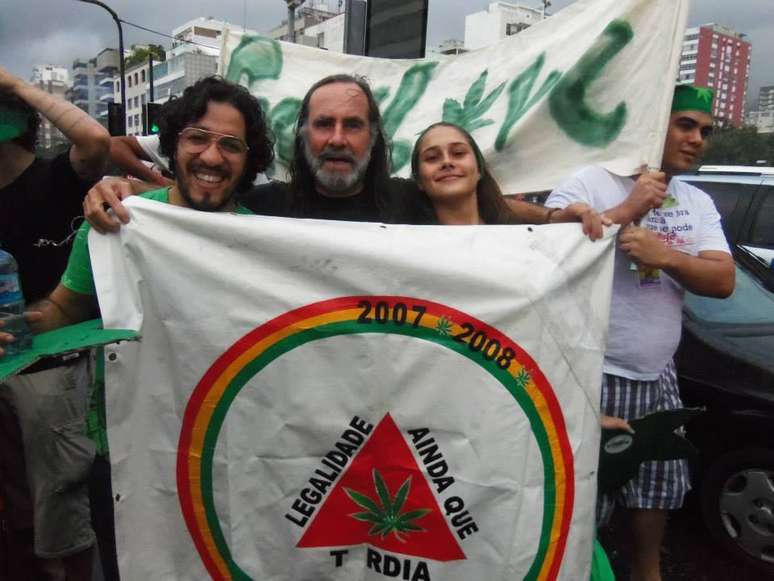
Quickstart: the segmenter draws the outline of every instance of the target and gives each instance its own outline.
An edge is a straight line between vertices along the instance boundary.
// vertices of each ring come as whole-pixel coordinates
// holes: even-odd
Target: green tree
[[[739,128],[728,128],[715,130],[701,163],[715,165],[756,165],[758,161],[765,160],[766,165],[774,165],[774,135],[759,134],[754,126],[746,126]]]
[[[147,62],[150,54],[153,54],[154,61],[159,62],[166,60],[166,56],[165,49],[160,45],[151,44],[146,47],[133,47],[133,51],[131,55],[125,59],[125,63],[126,69],[141,63]]]

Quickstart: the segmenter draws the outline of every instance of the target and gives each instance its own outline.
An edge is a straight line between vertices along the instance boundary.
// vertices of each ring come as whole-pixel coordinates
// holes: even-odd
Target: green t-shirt
[[[91,225],[84,221],[75,238],[66,269],[61,279],[62,285],[73,292],[90,295],[96,295],[88,246],[88,235]],[[169,188],[164,188],[139,194],[146,199],[163,203],[169,203]],[[235,214],[254,214],[251,210],[241,205],[236,205]]]
[[[61,282],[65,287],[74,292],[91,295],[96,295],[88,247],[88,233],[91,226],[85,221],[80,228],[75,238],[66,269],[62,277]],[[99,455],[107,456],[109,452],[106,428],[105,403],[104,349],[100,347],[97,351],[97,361],[91,389],[89,409],[87,414],[86,423],[87,435],[94,441]],[[164,203],[169,203],[169,188],[164,188],[140,194],[143,198]],[[250,210],[238,204],[235,212],[239,214],[254,214]]]

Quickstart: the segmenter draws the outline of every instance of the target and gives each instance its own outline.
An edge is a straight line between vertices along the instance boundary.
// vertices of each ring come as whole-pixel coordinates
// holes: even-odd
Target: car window
[[[749,243],[752,245],[758,245],[766,247],[774,247],[774,186],[761,186],[761,192],[763,195],[763,200],[755,215],[755,219]]]
[[[701,181],[690,181],[691,184],[710,195],[714,202],[717,209],[721,216],[724,231],[729,241],[736,242],[747,209],[758,187],[758,184],[744,184],[725,182]]]
[[[774,324],[774,293],[767,290],[759,283],[757,279],[741,268],[736,267],[736,286],[732,295],[725,299],[702,297],[686,291],[685,298],[685,307],[691,316],[709,323],[738,324]]]

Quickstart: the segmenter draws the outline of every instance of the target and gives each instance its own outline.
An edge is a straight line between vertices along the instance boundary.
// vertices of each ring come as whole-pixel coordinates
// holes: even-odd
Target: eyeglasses
[[[241,155],[246,153],[249,149],[248,145],[238,137],[193,127],[187,127],[178,134],[179,138],[179,145],[187,151],[191,153],[200,153],[206,150],[210,145],[213,140],[215,140],[218,148],[222,155]]]

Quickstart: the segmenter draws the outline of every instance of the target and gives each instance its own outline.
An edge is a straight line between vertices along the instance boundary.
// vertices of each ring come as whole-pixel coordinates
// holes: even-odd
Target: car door
[[[680,178],[710,195],[722,219],[723,230],[729,243],[735,244],[745,237],[746,224],[753,200],[760,184],[761,178],[757,176],[725,176],[681,176]]]
[[[742,246],[759,257],[771,268],[774,264],[774,177],[767,177],[760,186],[754,200],[749,217],[747,231],[742,233],[740,241]]]

